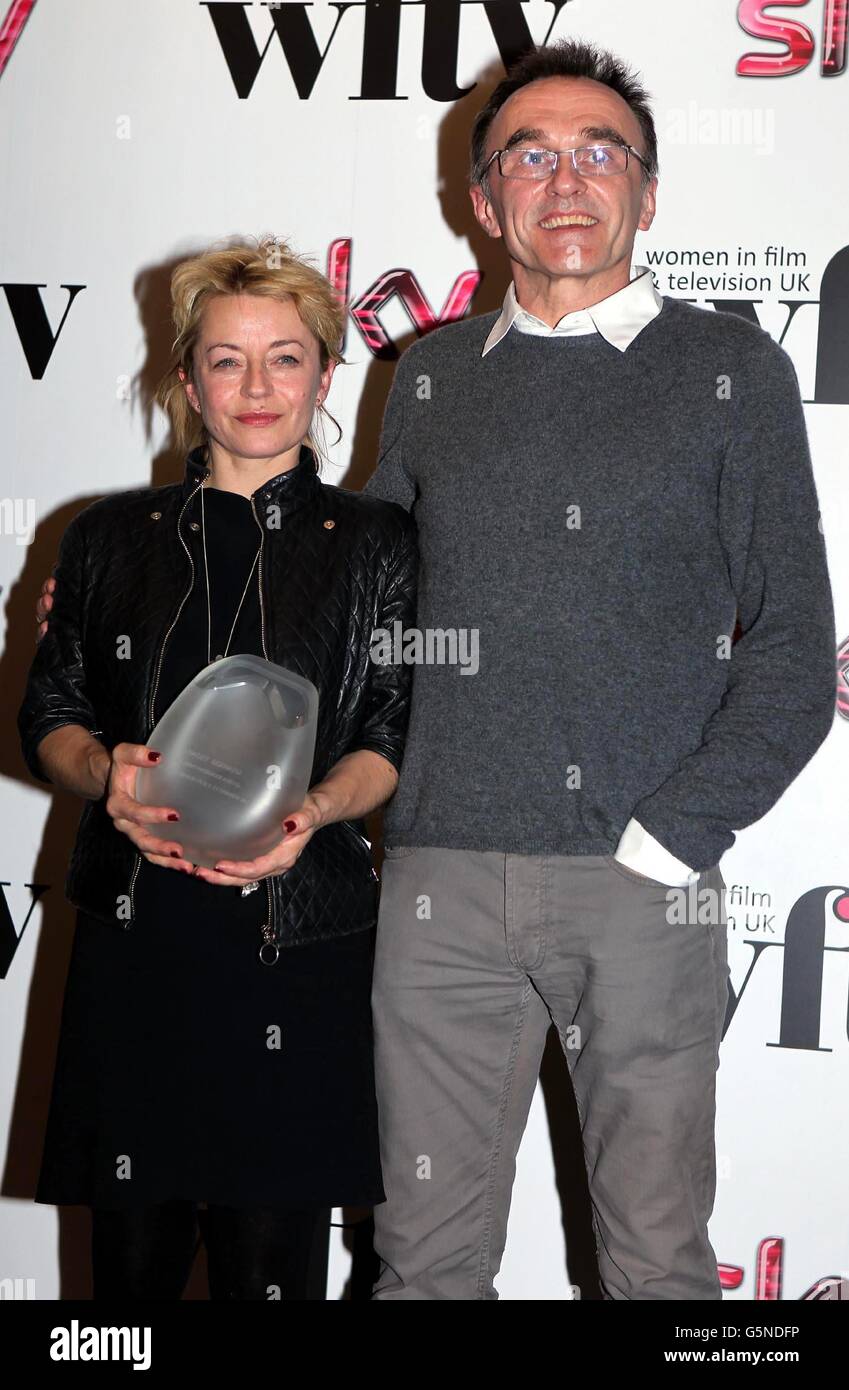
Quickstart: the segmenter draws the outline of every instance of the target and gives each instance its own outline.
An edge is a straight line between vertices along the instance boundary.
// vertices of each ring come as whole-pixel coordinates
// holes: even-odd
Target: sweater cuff
[[[667,850],[636,820],[632,817],[622,834],[614,856],[616,861],[647,877],[672,886],[683,887],[698,880],[699,874],[674,856]]]

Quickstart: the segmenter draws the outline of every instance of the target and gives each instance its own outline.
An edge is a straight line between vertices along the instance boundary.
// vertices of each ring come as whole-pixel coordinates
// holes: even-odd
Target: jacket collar
[[[322,485],[315,467],[314,454],[308,446],[301,444],[298,461],[294,467],[271,478],[253,496],[257,505],[266,506],[275,505],[288,512],[297,508],[315,496]],[[210,473],[206,460],[206,445],[199,445],[187,455],[184,481],[182,487],[184,498],[188,497]]]

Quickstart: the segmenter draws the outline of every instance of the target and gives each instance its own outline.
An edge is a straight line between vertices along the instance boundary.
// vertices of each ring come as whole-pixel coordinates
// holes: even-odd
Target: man
[[[389,806],[373,1000],[385,1203],[376,1208],[377,1299],[495,1299],[516,1160],[550,1021],[556,1025],[570,1069],[581,1123],[604,1298],[720,1300],[721,1292],[707,1226],[715,1195],[715,1076],[727,998],[726,922],[719,860],[739,830],[765,815],[826,737],[833,718],[834,617],[799,390],[790,358],[756,324],[659,295],[643,267],[629,279],[634,233],[652,226],[657,184],[656,136],[645,90],[615,58],[580,42],[530,52],[512,69],[478,117],[473,131],[471,197],[480,226],[504,243],[513,276],[502,311],[441,327],[403,353],[387,405],[379,465],[366,490],[409,507],[418,521],[421,551],[418,630],[477,631],[479,671],[450,664],[419,664],[400,784]]]

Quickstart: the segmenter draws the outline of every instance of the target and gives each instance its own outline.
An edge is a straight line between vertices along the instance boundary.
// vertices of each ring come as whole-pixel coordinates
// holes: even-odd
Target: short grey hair
[[[484,174],[486,138],[495,116],[511,95],[530,83],[550,77],[591,79],[605,85],[622,97],[631,109],[640,126],[645,147],[642,153],[647,167],[640,165],[643,184],[650,182],[659,172],[657,138],[648,92],[633,72],[613,54],[589,42],[571,39],[563,39],[549,46],[539,45],[529,49],[514,62],[476,117],[471,131],[470,168],[470,183],[482,185],[485,193],[490,194]]]

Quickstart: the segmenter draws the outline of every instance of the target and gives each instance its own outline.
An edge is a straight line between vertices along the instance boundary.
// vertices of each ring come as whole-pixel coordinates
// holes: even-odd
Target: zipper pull
[[[263,942],[258,952],[259,960],[265,965],[275,965],[279,957],[279,949],[273,938],[273,927],[270,921],[262,927]]]

